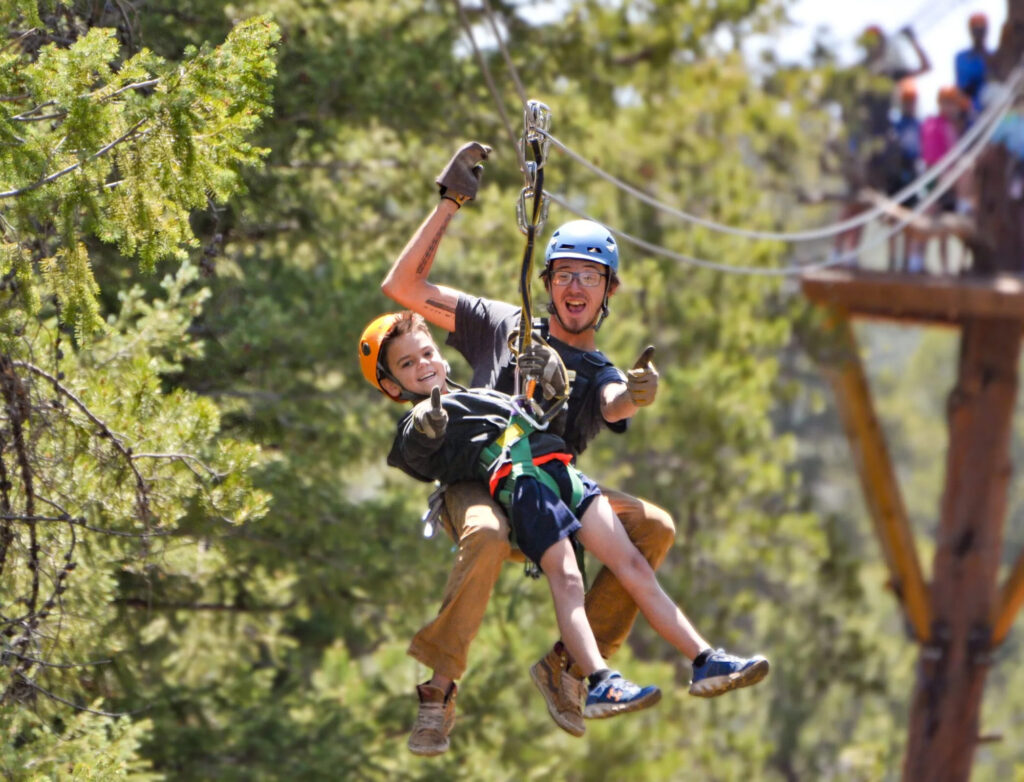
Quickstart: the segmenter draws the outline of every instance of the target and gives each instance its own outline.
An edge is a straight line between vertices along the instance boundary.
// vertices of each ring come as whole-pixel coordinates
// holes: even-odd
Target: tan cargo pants
[[[454,563],[446,584],[438,616],[415,635],[408,650],[410,655],[438,674],[457,681],[465,672],[469,647],[479,628],[502,564],[507,560],[524,562],[522,553],[510,545],[508,524],[504,512],[481,483],[468,482],[451,485],[446,492],[443,518],[445,529],[457,546]],[[639,609],[612,573],[602,566],[586,595],[585,608],[602,656],[607,659],[616,652],[628,636]],[[654,505],[621,492],[601,488],[631,540],[656,570],[662,563],[674,540],[675,528],[669,513]]]

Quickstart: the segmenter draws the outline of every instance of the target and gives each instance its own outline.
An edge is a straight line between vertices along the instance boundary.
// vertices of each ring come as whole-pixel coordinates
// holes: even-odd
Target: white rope
[[[869,242],[864,243],[855,250],[818,262],[789,267],[784,269],[730,265],[689,256],[648,242],[602,223],[615,235],[647,251],[685,264],[716,271],[754,276],[789,276],[801,274],[807,271],[845,264],[856,260],[859,255],[880,245],[900,233],[912,222],[923,215],[949,190],[955,186],[957,180],[974,162],[976,158],[987,145],[999,125],[994,122],[974,148],[957,160],[953,170],[918,204],[904,216],[898,219],[892,227]],[[576,215],[588,219],[594,219],[584,212],[572,206],[565,199],[547,192],[551,200]]]
[[[999,123],[1007,113],[1024,78],[1024,73],[1018,68],[1011,74],[1006,92],[983,112],[969,130],[944,157],[915,180],[881,204],[851,218],[815,229],[787,232],[761,231],[732,226],[677,209],[649,195],[609,173],[577,153],[551,134],[541,131],[555,147],[586,168],[619,189],[658,210],[713,231],[747,239],[783,241],[792,243],[819,240],[832,237],[863,226],[886,213],[895,204],[899,204],[922,192],[935,180],[953,166],[958,158],[983,134]]]

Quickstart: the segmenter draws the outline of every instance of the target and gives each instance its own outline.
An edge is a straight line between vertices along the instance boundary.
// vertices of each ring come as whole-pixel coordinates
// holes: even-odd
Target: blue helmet
[[[619,263],[618,247],[614,238],[609,230],[600,224],[590,220],[581,219],[568,222],[556,229],[551,238],[545,253],[545,273],[554,259],[569,258],[591,261],[608,266],[614,279],[617,275]]]

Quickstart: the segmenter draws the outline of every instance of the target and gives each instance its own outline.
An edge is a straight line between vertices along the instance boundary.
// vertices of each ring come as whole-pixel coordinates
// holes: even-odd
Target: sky
[[[829,0],[798,0],[791,8],[790,15],[795,24],[793,28],[783,33],[776,50],[790,52],[792,56],[785,59],[801,60],[810,51],[816,28],[823,26],[831,29],[834,40],[846,43],[840,49],[840,62],[856,62],[857,51],[854,41],[860,32],[869,25],[878,23],[887,33],[896,31],[910,20],[917,21],[918,38],[932,63],[932,71],[918,78],[919,114],[924,117],[936,111],[936,94],[941,86],[954,83],[953,58],[956,52],[971,45],[967,30],[967,19],[973,12],[984,12],[989,18],[988,44],[991,49],[997,47],[999,32],[1007,12],[1007,0],[848,0],[837,2]],[[926,7],[937,9],[938,14],[928,15],[922,10]]]

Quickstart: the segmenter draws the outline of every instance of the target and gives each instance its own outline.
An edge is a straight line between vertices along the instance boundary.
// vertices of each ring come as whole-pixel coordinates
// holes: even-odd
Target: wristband
[[[447,199],[452,201],[460,208],[465,203],[472,199],[471,197],[460,194],[447,192],[441,195],[441,199]]]

